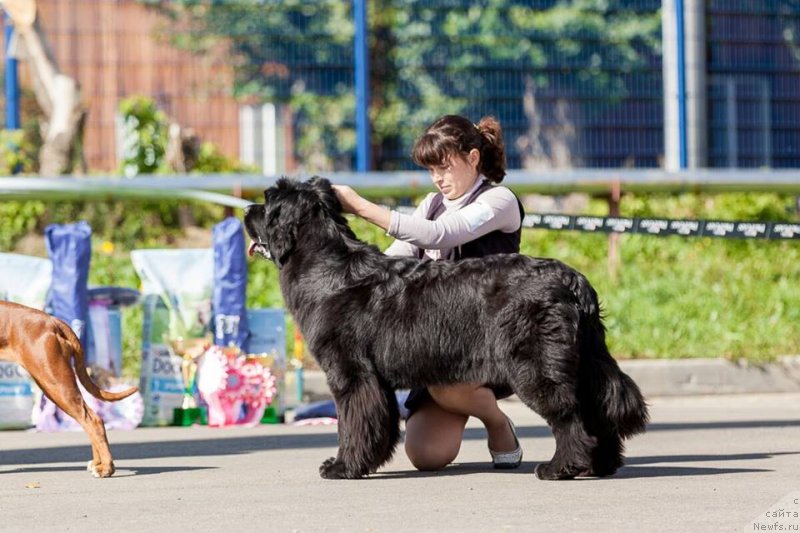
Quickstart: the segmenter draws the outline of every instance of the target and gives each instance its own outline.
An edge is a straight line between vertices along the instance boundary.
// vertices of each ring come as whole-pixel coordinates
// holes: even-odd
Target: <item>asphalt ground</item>
[[[435,474],[415,471],[400,448],[393,461],[375,475],[358,481],[327,481],[318,477],[318,464],[336,451],[336,426],[263,425],[253,428],[143,428],[109,433],[118,473],[111,479],[94,480],[84,468],[91,453],[84,433],[46,434],[18,431],[0,433],[0,531],[210,531],[368,532],[399,531],[607,531],[611,532],[760,531],[762,525],[782,525],[782,531],[800,531],[800,518],[792,518],[800,491],[800,393],[651,398],[652,422],[647,433],[628,442],[628,464],[611,478],[553,482],[537,480],[532,474],[535,463],[550,459],[555,441],[543,421],[514,399],[500,403],[516,423],[525,455],[522,467],[514,471],[492,471],[482,427],[471,420],[457,463]],[[768,514],[776,502],[783,511]]]

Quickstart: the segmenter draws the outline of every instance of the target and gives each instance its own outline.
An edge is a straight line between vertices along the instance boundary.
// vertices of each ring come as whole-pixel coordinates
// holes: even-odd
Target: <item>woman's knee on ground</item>
[[[438,470],[445,467],[454,461],[457,456],[460,449],[460,440],[454,442],[452,439],[443,439],[430,436],[419,438],[409,437],[407,433],[405,443],[405,452],[412,464],[419,470]]]
[[[407,455],[414,466],[420,470],[435,470],[443,468],[454,461],[459,452],[467,417],[459,414],[447,412],[433,402],[428,402],[410,417],[406,422],[405,449]]]

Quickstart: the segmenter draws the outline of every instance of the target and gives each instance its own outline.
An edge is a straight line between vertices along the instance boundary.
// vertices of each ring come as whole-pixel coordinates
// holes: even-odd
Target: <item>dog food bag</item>
[[[45,306],[52,279],[53,266],[51,260],[36,257],[7,253],[0,253],[0,299],[26,305],[33,308],[43,310]]]
[[[203,338],[209,329],[211,310],[211,301],[214,267],[213,250],[208,249],[176,250],[135,250],[130,253],[133,265],[142,282],[142,295],[154,294],[160,297],[170,312],[169,334],[172,338]]]
[[[52,279],[52,261],[45,259],[17,254],[0,253],[0,300],[10,301],[38,309],[44,308]],[[0,361],[0,429],[17,429],[30,427],[35,398],[32,383],[27,372],[19,365],[10,362]]]
[[[142,356],[140,379],[140,392],[144,400],[145,408],[141,425],[148,426],[167,425],[172,419],[171,410],[182,405],[183,381],[181,370],[181,358],[173,354],[164,340],[168,335],[170,318],[169,311],[158,295],[150,294],[142,298],[143,311]]]
[[[174,354],[169,346],[169,340],[181,337],[187,339],[204,337],[209,327],[214,263],[212,249],[194,249],[190,250],[136,250],[131,253],[132,262],[142,281],[142,300],[144,315],[142,338],[142,359],[140,387],[145,407],[142,425],[147,426],[169,425],[173,419],[173,410],[182,404],[184,387],[181,369],[182,358]]]
[[[4,361],[0,361],[0,429],[23,429],[31,426],[31,418],[34,405],[34,396],[30,377],[23,367],[14,363]]]

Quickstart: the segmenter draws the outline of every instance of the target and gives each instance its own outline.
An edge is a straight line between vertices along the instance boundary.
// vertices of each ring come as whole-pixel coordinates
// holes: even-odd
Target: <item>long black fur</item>
[[[648,420],[647,407],[636,384],[621,370],[608,351],[596,293],[584,276],[557,260],[506,254],[457,261],[421,262],[415,258],[387,257],[374,247],[357,240],[341,213],[341,207],[328,181],[317,177],[303,183],[283,178],[265,192],[265,203],[248,207],[244,223],[259,253],[272,259],[280,269],[280,284],[285,302],[327,378],[339,412],[339,448],[337,456],[322,463],[320,474],[325,478],[357,478],[374,472],[391,458],[400,435],[394,388],[471,382],[510,386],[522,401],[549,422],[556,440],[556,450],[551,462],[537,465],[535,472],[540,479],[564,479],[582,475],[610,476],[623,464],[623,439],[644,431]]]

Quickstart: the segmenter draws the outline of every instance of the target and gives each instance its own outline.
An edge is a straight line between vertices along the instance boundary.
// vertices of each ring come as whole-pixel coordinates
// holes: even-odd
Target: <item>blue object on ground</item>
[[[214,274],[212,306],[214,315],[214,340],[216,345],[225,346],[232,344],[245,350],[249,331],[246,307],[247,267],[244,233],[241,221],[234,217],[229,217],[213,227],[214,267]]]
[[[115,307],[123,307],[136,304],[139,300],[140,296],[140,292],[135,289],[125,287],[105,286],[89,288],[88,291],[89,301],[107,301],[110,306]]]
[[[296,407],[294,419],[296,421],[314,418],[322,418],[326,417],[333,418],[337,418],[336,406],[333,400],[327,400],[305,404],[301,404]],[[406,389],[395,393],[401,418],[406,419],[408,412],[404,405],[405,401],[409,393]]]
[[[73,224],[51,224],[45,228],[45,241],[48,254],[53,263],[52,282],[48,302],[46,307],[49,313],[67,323],[85,345],[85,327],[88,316],[88,289],[87,285],[91,256],[91,229],[87,222],[81,221]]]

